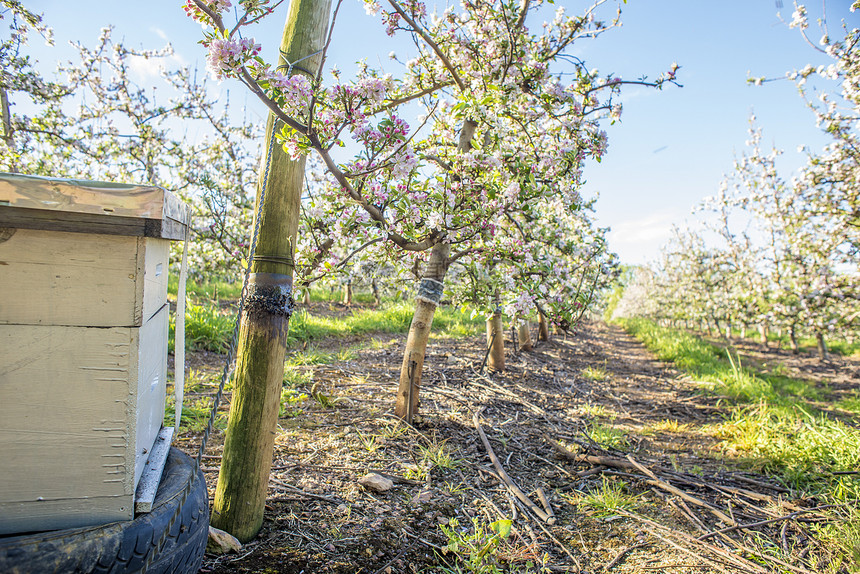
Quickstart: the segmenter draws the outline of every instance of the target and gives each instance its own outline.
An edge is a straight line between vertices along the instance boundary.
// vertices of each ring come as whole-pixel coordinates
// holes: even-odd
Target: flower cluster
[[[260,46],[251,38],[214,38],[207,42],[208,53],[207,58],[207,69],[219,80],[232,76],[251,60],[259,54]]]
[[[200,8],[194,0],[186,0],[183,6],[183,8],[187,16],[198,22],[205,28],[213,25],[212,19],[208,13]],[[207,0],[205,3],[206,8],[213,14],[217,16],[231,8],[232,4],[230,0]]]

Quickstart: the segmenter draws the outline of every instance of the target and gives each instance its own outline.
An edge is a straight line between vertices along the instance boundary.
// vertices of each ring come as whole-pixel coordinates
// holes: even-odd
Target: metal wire
[[[274,122],[266,157],[265,167],[253,232],[247,265],[245,269],[237,316],[228,348],[217,393],[214,398],[208,421],[194,462],[190,479],[183,489],[180,497],[180,501],[159,540],[154,551],[150,553],[139,573],[144,574],[161,551],[165,542],[189,495],[202,463],[202,459],[217,416],[217,411],[223,398],[224,389],[235,368],[235,357],[248,287],[248,283],[258,239],[260,225],[276,132],[277,121]]]
[[[286,53],[282,50],[279,50],[281,57],[285,63],[280,65],[275,69],[279,70],[287,67],[287,76],[291,76],[294,69],[301,71],[313,77],[314,73],[297,65],[298,63],[315,56],[324,52],[323,48],[318,51],[298,59],[294,62],[290,62],[286,57]]]

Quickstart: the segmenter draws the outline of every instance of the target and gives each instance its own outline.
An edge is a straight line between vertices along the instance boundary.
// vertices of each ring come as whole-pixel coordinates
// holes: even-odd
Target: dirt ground
[[[793,493],[773,479],[746,471],[741,462],[725,458],[708,426],[723,421],[722,398],[704,395],[697,384],[660,362],[621,329],[598,322],[581,325],[576,333],[537,343],[532,352],[516,352],[508,339],[505,372],[479,372],[485,343],[482,337],[431,341],[424,369],[419,420],[410,428],[392,415],[405,335],[320,340],[319,347],[331,351],[347,346],[357,349],[352,360],[302,368],[312,372],[313,383],[300,390],[315,396],[281,417],[263,530],[240,553],[205,557],[203,573],[346,573],[493,572],[489,563],[506,572],[754,572],[817,572],[828,560],[812,534],[814,524],[822,520],[814,510],[818,502]],[[860,385],[857,361],[840,359],[820,373],[817,362],[797,360],[788,367],[811,377],[835,378],[836,392],[855,392]],[[223,436],[215,432],[203,461],[210,494],[214,491]],[[393,488],[377,493],[357,483],[371,471],[391,479]],[[502,519],[513,520],[510,536],[490,547],[489,524]],[[220,372],[219,354],[193,354],[190,361],[199,369]],[[743,351],[763,363],[793,359],[752,345]],[[179,447],[196,453],[200,435],[188,434],[179,438]],[[452,538],[460,541],[460,553],[446,550]],[[467,545],[478,545],[469,567]],[[476,525],[489,535],[474,536]]]

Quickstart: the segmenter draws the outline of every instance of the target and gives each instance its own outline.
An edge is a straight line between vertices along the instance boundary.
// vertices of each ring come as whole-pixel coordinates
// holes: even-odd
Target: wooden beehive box
[[[168,322],[167,291],[169,240],[185,239],[189,217],[188,207],[163,188],[0,174],[0,427],[0,534],[84,526],[133,519],[134,494],[149,452],[162,425],[164,411]]]

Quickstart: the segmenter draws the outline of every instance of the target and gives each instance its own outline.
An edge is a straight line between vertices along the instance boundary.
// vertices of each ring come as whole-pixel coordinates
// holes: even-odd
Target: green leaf
[[[495,532],[499,534],[502,538],[506,538],[510,535],[512,527],[512,521],[507,519],[503,519],[494,522],[490,524],[491,529]]]

